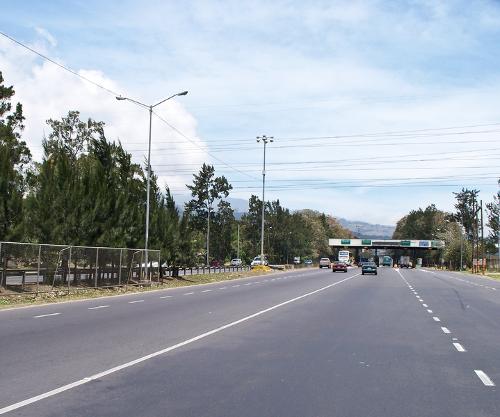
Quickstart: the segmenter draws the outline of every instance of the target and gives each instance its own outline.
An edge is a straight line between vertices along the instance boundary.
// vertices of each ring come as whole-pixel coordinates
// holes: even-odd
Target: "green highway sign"
[[[372,244],[372,240],[370,239],[362,239],[361,244],[364,245],[370,245]]]
[[[409,240],[402,240],[400,243],[401,246],[411,246],[411,241]]]
[[[341,239],[341,244],[344,245],[350,245],[351,241],[350,239]]]

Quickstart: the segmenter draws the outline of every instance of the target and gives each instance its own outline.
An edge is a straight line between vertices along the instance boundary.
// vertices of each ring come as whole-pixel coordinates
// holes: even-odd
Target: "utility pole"
[[[460,269],[458,270],[462,271],[463,269],[463,215],[462,217],[462,223],[460,226]]]
[[[263,147],[264,152],[263,153],[263,167],[262,174],[263,178],[262,183],[262,204],[261,227],[261,253],[260,264],[264,266],[264,224],[265,218],[264,220],[265,212],[265,178],[266,172],[265,167],[266,169],[266,146],[268,142],[271,143],[274,141],[274,137],[268,137],[265,135],[256,138],[258,143],[262,141],[264,146]]]
[[[240,226],[238,222],[237,224],[237,257],[239,260],[240,256]]]
[[[485,250],[484,243],[484,236],[483,217],[483,209],[482,200],[480,200],[481,226],[481,270],[484,276],[485,270],[485,253],[484,248]]]
[[[207,183],[207,229],[206,250],[206,264],[210,269],[209,256],[209,248],[210,228],[210,213],[211,205],[209,192],[209,183]]]

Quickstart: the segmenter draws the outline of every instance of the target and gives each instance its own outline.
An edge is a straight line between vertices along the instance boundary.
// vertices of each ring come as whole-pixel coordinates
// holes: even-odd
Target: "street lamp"
[[[184,96],[188,94],[188,91],[184,91],[170,96],[152,105],[148,105],[127,97],[117,96],[116,99],[120,101],[126,100],[145,108],[149,109],[149,130],[148,147],[147,170],[147,190],[146,203],[145,246],[145,274],[147,280],[149,276],[148,273],[148,250],[149,228],[150,195],[150,181],[151,169],[150,165],[151,145],[152,116],[154,108],[163,103],[177,96]]]
[[[267,143],[271,143],[274,141],[274,137],[268,137],[265,135],[256,138],[258,143],[263,142],[264,147],[263,169],[262,173],[263,177],[262,188],[262,208],[261,231],[261,265],[264,265],[264,230],[265,196],[265,177],[266,155],[266,147]]]

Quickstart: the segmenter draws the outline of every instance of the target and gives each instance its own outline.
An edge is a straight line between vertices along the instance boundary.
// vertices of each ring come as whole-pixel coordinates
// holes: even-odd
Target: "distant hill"
[[[360,238],[383,239],[391,239],[396,226],[387,225],[375,224],[359,221],[353,221],[341,218],[338,218],[339,223],[344,227],[352,231],[356,236]]]

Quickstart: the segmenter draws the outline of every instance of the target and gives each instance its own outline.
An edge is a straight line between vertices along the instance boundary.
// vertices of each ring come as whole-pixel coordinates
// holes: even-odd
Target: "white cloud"
[[[41,139],[48,134],[49,127],[45,124],[48,119],[60,119],[70,110],[80,110],[82,119],[90,118],[106,123],[105,132],[109,140],[120,140],[126,150],[141,149],[141,151],[133,152],[134,160],[144,166],[147,153],[149,114],[147,110],[127,102],[120,102],[110,93],[64,70],[49,62],[42,61],[34,55],[0,38],[0,64],[6,85],[13,85],[16,92],[14,100],[22,103],[26,121],[23,136],[32,151],[35,160],[40,160],[42,156]],[[157,164],[177,163],[178,157],[162,153],[160,158],[155,151],[160,148],[168,148],[172,153],[183,152],[192,145],[154,116],[152,134],[152,152],[151,163],[154,171]],[[204,146],[203,142],[197,135],[196,120],[182,105],[179,101],[173,99],[154,110],[200,146]],[[122,87],[98,70],[88,69],[80,69],[79,74],[113,91],[125,91]],[[167,184],[173,188],[183,187],[187,178],[172,171],[168,174],[163,174],[160,178],[161,184]],[[183,159],[188,163],[201,165],[205,158],[200,154],[184,153]],[[49,33],[43,33],[45,39]]]

